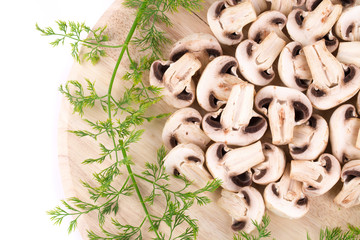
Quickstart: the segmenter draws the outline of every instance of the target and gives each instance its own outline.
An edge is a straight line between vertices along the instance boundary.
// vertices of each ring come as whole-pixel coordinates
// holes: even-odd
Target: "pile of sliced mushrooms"
[[[293,219],[302,218],[308,211],[311,198],[325,194],[341,179],[344,185],[333,201],[340,206],[347,208],[360,204],[360,116],[360,94],[355,98],[360,88],[360,5],[354,0],[225,0],[214,2],[208,10],[207,19],[213,34],[196,33],[179,40],[172,49],[168,61],[157,60],[152,64],[150,72],[150,84],[161,87],[165,102],[177,109],[166,122],[161,136],[169,152],[165,159],[166,170],[173,175],[182,175],[202,188],[209,180],[216,178],[222,181],[221,197],[217,204],[226,210],[232,219],[232,230],[250,232],[255,228],[251,220],[260,222],[266,209],[282,217]],[[233,56],[223,54],[222,45],[233,46]],[[262,194],[253,186],[265,185]]]

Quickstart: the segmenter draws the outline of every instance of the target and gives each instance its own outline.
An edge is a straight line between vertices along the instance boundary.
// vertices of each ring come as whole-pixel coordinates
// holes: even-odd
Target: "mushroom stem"
[[[185,163],[181,164],[183,176],[184,174],[188,180],[191,181],[195,182],[197,186],[202,187],[204,187],[208,182],[212,180],[212,178],[208,172],[202,167],[200,167],[197,165],[191,162],[183,162]]]
[[[359,67],[360,67],[360,42],[341,42],[339,45],[338,52],[336,58],[342,63],[349,64],[353,64]]]
[[[233,86],[227,103],[222,113],[221,118],[221,125],[226,129],[232,129],[236,130],[243,126],[248,125],[251,118],[253,114],[253,103],[255,90],[253,84],[244,83]]]
[[[341,64],[328,50],[325,45],[325,40],[321,40],[311,45],[306,46],[303,48],[311,73],[313,77],[313,82],[315,86],[321,89],[326,88],[330,88],[337,85],[344,77],[344,71]]]
[[[204,133],[198,125],[194,124],[181,124],[174,132],[174,137],[176,137],[176,141],[183,143],[189,142],[189,139],[191,139],[191,142],[195,144],[204,148],[210,140],[208,136]]]
[[[255,48],[258,48],[254,51],[256,52],[256,63],[262,67],[262,68],[267,69],[271,67],[275,60],[282,50],[286,44],[287,43],[274,32],[272,32]]]
[[[291,142],[293,138],[293,131],[295,124],[295,113],[290,107],[288,102],[282,101],[273,101],[269,106],[268,113],[269,123],[272,136],[272,143],[278,145],[283,145],[287,144]]]
[[[320,165],[310,161],[293,160],[291,163],[290,178],[296,180],[300,182],[304,182],[311,186],[315,188],[319,188],[321,187],[322,175],[321,173],[325,174],[324,172],[324,168]]]

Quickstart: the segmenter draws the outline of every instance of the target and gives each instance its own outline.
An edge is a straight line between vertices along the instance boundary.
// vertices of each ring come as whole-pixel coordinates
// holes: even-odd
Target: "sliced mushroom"
[[[330,137],[332,152],[335,157],[343,164],[347,163],[348,161],[356,159],[360,159],[360,149],[356,148],[356,143],[360,126],[360,119],[359,119],[354,106],[350,104],[344,104],[336,109],[333,113],[330,119]]]
[[[242,40],[244,35],[242,31],[244,26],[256,20],[256,13],[254,7],[250,1],[242,1],[235,5],[229,5],[224,1],[217,1],[212,4],[208,10],[207,15],[207,20],[210,27],[215,36],[221,44],[230,45],[238,44]]]
[[[337,159],[333,155],[329,154],[322,154],[317,161],[305,161],[295,160],[291,161],[290,178],[299,181],[303,183],[302,188],[303,192],[308,196],[319,196],[324,194],[327,192],[336,184],[340,177],[341,167]]]
[[[238,64],[235,58],[230,56],[219,56],[209,63],[206,67],[201,76],[197,86],[196,92],[197,96],[197,100],[200,106],[205,110],[209,112],[215,111],[219,109],[222,105],[226,103],[230,94],[232,87],[237,84],[243,83],[245,82],[238,77],[236,72]]]
[[[288,37],[283,33],[282,29],[285,27],[287,19],[285,15],[282,13],[278,11],[266,11],[258,16],[257,20],[252,23],[248,31],[248,39],[250,39],[258,43],[262,42],[271,32],[274,32],[282,39],[287,42],[289,41]]]
[[[203,33],[194,33],[183,38],[176,42],[173,47],[170,53],[170,60],[174,62],[178,60],[186,53],[191,53],[200,61],[202,65],[201,72],[210,61],[218,56],[222,55],[222,49],[219,43],[215,37],[209,34]]]
[[[290,12],[286,26],[288,32],[292,39],[299,42],[304,46],[311,44],[324,37],[331,29],[337,20],[340,16],[342,9],[342,5],[333,5],[330,0],[323,0],[313,11],[307,12],[301,9],[296,9]]]
[[[235,56],[238,61],[241,74],[250,82],[256,85],[262,86],[268,84],[273,80],[275,75],[272,66],[275,60],[280,53],[283,48],[287,43],[274,32],[272,32],[259,44],[254,41],[249,39],[244,41],[239,44],[236,50]]]
[[[313,79],[313,83],[309,87],[307,91],[307,95],[315,108],[325,110],[332,108],[346,101],[356,94],[360,88],[360,70],[354,65],[345,65],[340,63],[327,49],[323,39],[311,45],[309,45],[303,48]]]
[[[309,200],[307,196],[302,192],[302,183],[298,181],[290,179],[290,171],[288,166],[284,173],[279,182],[271,183],[266,187],[264,191],[264,195],[265,205],[267,209],[279,216],[291,219],[297,219],[302,217],[308,212],[309,208]]]
[[[349,162],[344,165],[341,174],[341,181],[344,182],[342,190],[337,195],[334,200],[335,203],[345,208],[349,208],[353,206],[358,205],[360,204],[360,160],[356,160]]]
[[[312,77],[306,58],[302,49],[302,45],[298,42],[290,42],[285,46],[281,52],[278,63],[278,71],[281,81],[288,87],[296,89],[300,91],[306,90],[312,81]]]
[[[274,182],[278,180],[282,175],[285,169],[286,162],[285,153],[280,148],[269,143],[264,143],[262,144],[265,161],[259,164],[252,168],[254,172],[252,177],[252,181],[258,184],[265,185],[269,184],[270,182]]]
[[[176,108],[182,108],[190,106],[193,102],[195,98],[195,85],[192,79],[196,72],[200,69],[201,65],[200,61],[193,55],[189,53],[185,53],[180,59],[175,62],[166,62],[158,60],[153,62],[150,69],[150,75],[149,79],[151,85],[163,88],[162,93],[164,101],[170,105]]]
[[[313,11],[323,0],[306,0],[306,9],[309,11]],[[332,0],[330,1],[334,4],[340,4],[344,7],[349,7],[354,5],[356,1],[357,0]]]
[[[301,125],[295,126],[294,131],[293,139],[289,145],[289,151],[291,155],[294,160],[313,160],[317,158],[322,153],[323,153],[327,145],[329,136],[329,132],[328,125],[325,119],[317,114],[313,114],[307,122]]]
[[[168,173],[176,176],[183,175],[185,176],[187,180],[191,181],[195,184],[200,187],[204,187],[208,182],[212,180],[211,176],[204,167],[203,165],[205,161],[204,153],[201,148],[194,144],[190,143],[188,144],[179,144],[168,153],[164,159],[164,167]]]
[[[355,7],[348,8],[344,10],[337,22],[335,26],[335,31],[338,37],[339,37],[344,40],[349,41],[360,41],[360,6],[353,6]]]
[[[203,149],[205,149],[210,140],[206,135],[201,129],[200,126],[202,118],[199,112],[192,108],[184,108],[178,110],[169,117],[165,124],[162,134],[162,138],[165,145],[169,149],[171,149],[182,143],[192,143],[197,145]]]
[[[325,41],[325,44],[327,48],[329,51],[329,52],[333,53],[338,48],[339,44],[339,41],[333,34],[331,29],[322,39],[326,40]]]
[[[229,148],[225,143],[215,143],[211,145],[208,149],[206,153],[206,161],[207,167],[213,177],[222,180],[222,187],[227,190],[236,192],[241,191],[242,187],[251,185],[252,172],[249,170],[254,166],[266,160],[262,151],[262,146],[260,141],[257,142],[249,146],[233,149]]]
[[[250,0],[254,8],[257,15],[266,10],[267,9],[267,5],[266,0]],[[246,1],[248,0],[226,0],[226,3],[231,6],[236,5],[241,2]]]
[[[351,64],[355,65],[360,68],[360,41],[356,42],[341,42],[339,45],[339,46],[336,58],[342,63],[347,64]]]
[[[305,4],[305,0],[268,0],[266,1],[271,2],[271,10],[275,10],[280,12],[286,15],[288,15],[294,7],[300,7],[304,5]]]
[[[265,210],[264,202],[262,197],[260,193],[255,188],[251,187],[243,187],[240,191],[235,193],[228,191],[224,189],[221,192],[221,196],[217,203],[221,207],[232,217],[233,222],[231,227],[233,231],[243,231],[249,233],[255,229],[255,225],[252,223],[255,222],[260,223],[264,214]]]
[[[260,115],[253,111],[253,113],[248,125],[241,126],[237,129],[228,129],[222,126],[221,121],[222,117],[223,109],[219,109],[217,112],[209,113],[205,115],[203,119],[202,124],[203,129],[207,136],[211,138],[214,142],[224,142],[230,145],[243,146],[253,143],[259,140],[263,136],[266,131],[267,127],[267,123],[264,117]]]
[[[293,139],[293,131],[295,126],[305,123],[311,117],[312,111],[312,107],[310,102],[304,94],[298,90],[285,87],[273,86],[266,86],[257,93],[255,97],[255,105],[257,109],[268,117],[272,138],[272,143],[278,145],[282,145],[290,143]]]

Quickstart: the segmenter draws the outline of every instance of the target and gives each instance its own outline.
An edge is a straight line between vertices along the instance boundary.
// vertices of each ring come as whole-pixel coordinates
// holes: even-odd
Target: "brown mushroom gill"
[[[180,51],[176,53],[172,56],[170,60],[174,62],[175,62],[180,59],[183,55],[189,52],[186,48],[185,50]]]
[[[360,177],[360,172],[355,170],[350,170],[346,171],[342,174],[346,176],[345,181],[347,183],[353,179],[357,177]]]
[[[354,78],[356,70],[353,66],[348,66],[348,68],[344,71],[345,75],[343,82],[344,80],[344,83],[348,83],[349,82]]]
[[[293,104],[293,105],[295,112],[295,121],[297,122],[308,117],[309,115],[309,109],[302,103],[298,101],[294,101]]]
[[[227,152],[226,150],[225,152],[225,145],[221,144],[222,145],[219,145],[216,153],[218,158],[221,159],[222,159]]]
[[[235,221],[232,225],[231,227],[233,231],[240,231],[246,226],[246,222],[244,221]]]
[[[163,76],[166,71],[170,66],[170,64],[167,64],[163,65],[159,62],[155,62],[153,65],[153,68],[154,74],[157,80],[161,82],[163,81]]]
[[[263,128],[266,123],[266,122],[263,118],[259,117],[252,117],[250,120],[249,124],[245,127],[244,132],[247,133],[254,133],[258,131]]]
[[[186,91],[186,86],[183,91],[175,97],[177,97],[177,98],[181,100],[188,101],[192,99],[193,95],[192,93]]]
[[[234,176],[231,177],[232,182],[238,186],[241,187],[250,186],[252,182],[251,179],[250,173],[249,172],[245,172],[238,175]]]
[[[211,116],[210,116],[205,120],[206,122],[207,123],[212,127],[220,129],[222,126],[220,122],[221,116],[221,112],[219,115],[215,117]]]

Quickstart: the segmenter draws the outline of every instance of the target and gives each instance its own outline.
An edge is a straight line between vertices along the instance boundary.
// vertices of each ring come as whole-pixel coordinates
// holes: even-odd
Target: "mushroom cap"
[[[192,108],[184,108],[178,110],[171,115],[167,120],[164,126],[162,134],[162,139],[166,148],[171,149],[179,144],[184,143],[192,143],[197,145],[204,150],[210,140],[204,133],[201,129],[200,125],[202,118],[201,114],[196,110]]]
[[[354,160],[349,162],[344,165],[341,174],[341,179],[344,184],[342,189],[335,198],[334,202],[343,207],[348,208],[360,204],[360,160]]]
[[[360,119],[359,119],[354,106],[350,104],[344,104],[337,108],[333,113],[330,119],[330,138],[332,153],[340,162],[342,164],[346,163],[351,160],[360,159],[360,149],[356,148],[356,144],[358,133],[359,128],[360,130]]]
[[[317,158],[320,154],[324,152],[326,147],[328,143],[329,135],[329,130],[327,122],[324,118],[317,114],[313,114],[306,123],[294,127],[294,137],[292,141],[289,145],[289,152],[294,160],[313,160]]]
[[[253,21],[256,20],[256,13],[254,7],[250,1],[242,1],[235,5],[229,5],[224,1],[215,1],[209,8],[207,14],[207,20],[210,27],[212,31],[220,43],[227,45],[234,45],[239,43],[243,39],[243,35],[242,30],[244,26]]]
[[[213,177],[222,180],[222,187],[227,190],[236,192],[241,190],[245,186],[249,186],[251,183],[251,178],[252,174],[250,170],[252,167],[260,163],[265,160],[262,150],[261,142],[259,141],[251,145],[234,149],[229,148],[225,143],[215,143],[210,146],[206,152],[206,164],[209,171]]]
[[[248,39],[250,39],[258,43],[259,43],[265,39],[267,35],[268,35],[272,32],[274,32],[281,38],[285,41],[288,42],[289,40],[286,36],[282,31],[286,24],[287,19],[285,15],[282,13],[278,11],[266,11],[259,15],[257,19],[252,23],[248,31]]]
[[[216,142],[223,142],[230,145],[243,146],[247,145],[259,140],[265,133],[267,128],[267,123],[264,117],[260,115],[253,111],[253,115],[250,119],[249,124],[241,126],[237,129],[227,129],[222,126],[221,120],[223,109],[219,109],[218,111],[206,114],[203,119],[202,124],[203,129],[207,136]]]
[[[323,0],[313,11],[307,12],[299,8],[294,10],[289,13],[288,18],[287,25],[286,23],[287,30],[292,39],[299,42],[304,46],[312,43],[325,36],[331,29],[340,16],[342,10],[342,6],[338,4],[333,5],[330,0]]]
[[[337,36],[346,41],[360,41],[360,6],[353,6],[355,7],[348,8],[344,10],[336,23],[335,27],[335,31],[337,35]]]
[[[206,67],[203,72],[198,83],[196,91],[197,96],[197,100],[200,106],[205,110],[209,112],[218,110],[222,105],[226,103],[230,94],[232,88],[235,84],[244,83],[237,75],[236,71],[238,67],[238,63],[234,57],[223,55],[225,56],[220,56],[211,61]]]
[[[168,153],[164,159],[164,165],[165,169],[168,173],[176,176],[180,175],[184,175],[187,180],[191,181],[195,184],[200,187],[204,187],[212,178],[203,166],[205,160],[204,153],[201,148],[196,145],[191,143],[185,144],[179,144]]]
[[[264,202],[262,197],[258,190],[252,187],[248,186],[243,188],[238,192],[235,193],[222,189],[220,198],[217,203],[221,207],[232,217],[233,223],[231,227],[233,231],[243,231],[249,233],[255,229],[255,225],[252,223],[255,222],[260,223],[264,214],[265,210]]]
[[[236,59],[238,60],[240,71],[244,78],[253,84],[261,86],[269,84],[273,80],[275,76],[272,66],[275,60],[280,53],[283,48],[287,43],[274,32],[269,33],[263,41],[259,44],[254,41],[250,39],[242,41],[238,46],[235,53]]]
[[[265,185],[269,184],[270,182],[274,182],[280,179],[285,169],[286,161],[285,155],[284,151],[280,148],[276,146],[269,143],[262,143],[263,152],[265,157],[265,161],[253,167],[252,169],[254,172],[252,177],[252,181],[258,184]]]
[[[322,154],[317,161],[303,161],[295,160],[291,161],[290,178],[299,181],[303,183],[302,188],[303,192],[308,196],[319,196],[324,194],[330,190],[338,181],[340,177],[341,167],[337,159],[333,155],[329,154]]]
[[[174,44],[170,53],[169,59],[174,62],[181,58],[185,53],[192,53],[196,58],[200,60],[203,68],[213,59],[223,54],[222,49],[219,43],[215,37],[210,34],[204,33],[194,33],[181,39]]]
[[[305,56],[302,50],[302,45],[298,42],[290,42],[285,46],[280,54],[278,64],[278,71],[281,81],[288,87],[296,89],[300,91],[306,90],[310,84],[312,80],[311,73]]]
[[[297,219],[302,217],[308,212],[309,208],[309,200],[307,196],[302,192],[301,182],[294,180],[290,179],[289,172],[289,167],[287,167],[284,173],[279,182],[273,183],[269,183],[264,190],[264,195],[265,205],[267,209],[279,216],[291,219]]]

